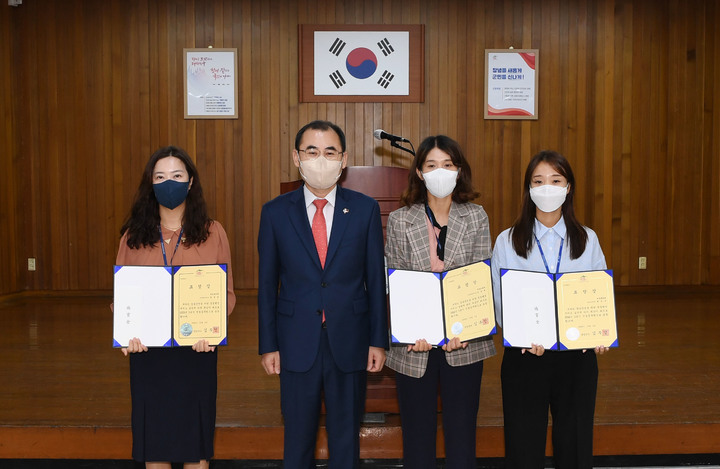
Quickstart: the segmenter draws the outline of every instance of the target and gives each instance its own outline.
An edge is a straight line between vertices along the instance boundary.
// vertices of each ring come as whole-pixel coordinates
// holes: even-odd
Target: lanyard
[[[163,257],[165,266],[168,266],[168,264],[165,247],[164,245],[165,243],[163,239],[162,238],[162,227],[159,225],[160,238]],[[172,264],[172,261],[176,252],[181,241],[184,228],[182,228],[178,236],[178,239],[170,261],[171,261]]]
[[[433,226],[433,234],[435,234],[436,242],[437,242],[436,251],[439,259],[444,261],[444,244],[446,239],[442,235],[443,226],[441,228],[436,220],[432,211],[427,203],[425,205],[426,213],[430,221]],[[434,228],[437,227],[440,231],[440,237],[436,234]]]
[[[543,261],[548,274],[552,273],[550,271],[540,242],[536,235],[534,235],[537,244]],[[556,270],[555,274],[559,273],[559,269],[560,265],[564,241],[561,237],[561,243],[557,263]]]

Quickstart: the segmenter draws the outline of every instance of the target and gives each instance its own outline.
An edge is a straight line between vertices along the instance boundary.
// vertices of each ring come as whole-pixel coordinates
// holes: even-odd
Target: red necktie
[[[324,268],[327,252],[327,228],[323,210],[328,201],[325,199],[317,199],[312,202],[316,207],[316,211],[313,217],[312,226],[312,232],[319,257],[321,265]],[[325,314],[323,309],[322,316],[322,322],[325,323]]]
[[[323,211],[324,206],[329,202],[325,199],[317,199],[312,202],[316,207],[316,211],[313,218],[312,225],[312,231],[316,247],[319,257],[321,265],[324,268],[327,252],[327,226]]]

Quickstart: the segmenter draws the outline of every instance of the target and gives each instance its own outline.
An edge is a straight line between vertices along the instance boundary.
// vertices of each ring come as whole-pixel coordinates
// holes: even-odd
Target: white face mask
[[[531,187],[529,191],[531,199],[540,210],[547,213],[553,212],[562,206],[566,198],[567,192],[569,185],[564,187],[551,185],[541,185],[543,186]]]
[[[458,171],[453,171],[442,168],[439,168],[432,171],[423,173],[423,178],[427,189],[431,194],[437,198],[444,198],[451,195],[456,185],[458,175]]]
[[[338,161],[333,161],[329,160],[324,156],[318,156],[317,158],[299,161],[300,166],[299,168],[301,176],[308,185],[313,188],[323,190],[332,187],[340,177],[342,170],[342,159]]]

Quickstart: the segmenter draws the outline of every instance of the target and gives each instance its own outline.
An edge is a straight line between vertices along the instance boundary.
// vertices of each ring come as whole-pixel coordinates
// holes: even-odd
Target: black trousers
[[[521,354],[521,349],[505,348],[501,370],[505,443],[506,468],[539,469],[544,467],[545,451],[549,408],[552,415],[552,445],[556,469],[585,468],[591,469],[593,461],[593,426],[598,374],[597,358],[593,350],[556,352],[548,351],[539,357],[529,353]]]
[[[418,469],[436,469],[437,402],[439,389],[442,402],[442,416],[446,458],[446,469],[455,469],[476,468],[476,435],[479,398],[483,367],[483,361],[468,365],[455,367],[450,366],[445,359],[445,352],[440,349],[432,349],[429,353],[428,365],[424,377],[416,378],[397,373],[397,385],[403,436],[403,460],[405,468]]]

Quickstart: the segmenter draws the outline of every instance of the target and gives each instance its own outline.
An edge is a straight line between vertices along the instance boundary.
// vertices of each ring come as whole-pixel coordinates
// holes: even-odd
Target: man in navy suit
[[[301,128],[296,137],[293,160],[305,182],[303,187],[274,199],[263,206],[258,239],[259,261],[258,311],[259,315],[259,351],[262,365],[267,373],[280,375],[282,413],[285,425],[284,452],[285,469],[306,469],[315,467],[314,456],[322,394],[325,400],[330,469],[345,469],[359,467],[359,430],[364,408],[367,371],[376,372],[382,369],[388,344],[382,228],[378,202],[362,194],[341,187],[336,183],[347,163],[345,135],[339,127],[327,121],[314,121]]]

